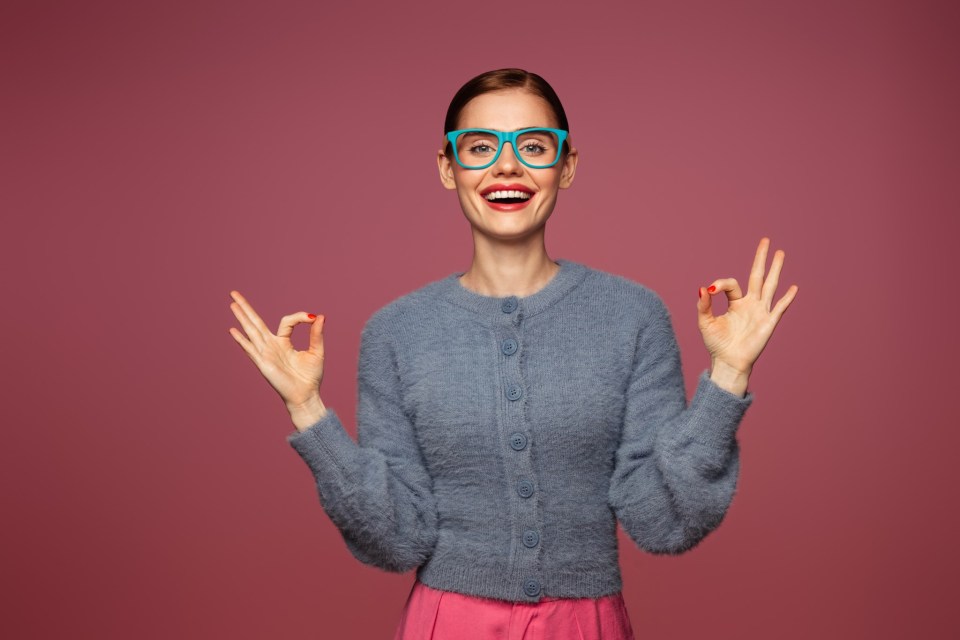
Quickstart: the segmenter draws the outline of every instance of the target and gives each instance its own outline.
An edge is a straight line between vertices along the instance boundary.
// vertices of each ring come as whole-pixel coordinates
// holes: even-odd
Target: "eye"
[[[532,131],[523,135],[518,141],[518,151],[525,156],[531,157],[543,155],[556,148],[556,137],[550,133],[545,131]]]
[[[523,150],[523,153],[530,154],[541,154],[547,151],[545,146],[537,142],[527,142],[521,146],[521,150]]]

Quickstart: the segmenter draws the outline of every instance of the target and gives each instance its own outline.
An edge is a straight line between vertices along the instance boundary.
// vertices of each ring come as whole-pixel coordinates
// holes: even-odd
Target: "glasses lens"
[[[553,164],[557,159],[560,148],[557,135],[549,130],[529,130],[517,136],[515,152],[531,167],[546,167]],[[478,168],[490,163],[497,154],[498,140],[496,135],[481,131],[471,130],[457,136],[456,147],[457,155],[460,162],[465,168]]]
[[[466,131],[458,136],[456,140],[456,152],[460,163],[467,168],[477,168],[488,164],[496,156],[498,145],[498,139],[496,135],[481,131]]]
[[[517,152],[528,165],[535,167],[545,167],[554,163],[558,156],[560,148],[557,135],[551,131],[543,130],[532,130],[518,135],[516,142]]]

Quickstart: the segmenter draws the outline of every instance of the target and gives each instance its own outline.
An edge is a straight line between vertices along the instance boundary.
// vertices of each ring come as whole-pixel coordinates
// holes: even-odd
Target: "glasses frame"
[[[446,137],[452,147],[455,159],[459,165],[465,169],[472,170],[484,169],[494,164],[498,160],[507,142],[513,147],[515,157],[524,165],[533,169],[544,169],[552,167],[559,161],[562,154],[562,148],[569,134],[566,130],[544,127],[532,127],[513,131],[502,131],[478,128],[465,129],[448,132]],[[550,165],[531,165],[517,152],[515,143],[517,136],[530,131],[550,131],[558,136],[558,151],[556,159]],[[495,135],[499,141],[497,151],[493,159],[485,165],[473,167],[464,165],[460,159],[457,150],[456,139],[460,134],[473,131],[477,131]]]

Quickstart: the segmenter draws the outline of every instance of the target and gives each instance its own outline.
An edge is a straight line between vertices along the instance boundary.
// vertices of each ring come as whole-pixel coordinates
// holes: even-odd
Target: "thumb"
[[[323,331],[325,323],[325,315],[321,314],[316,318],[311,326],[308,351],[318,356],[322,359],[324,354],[323,337]]]

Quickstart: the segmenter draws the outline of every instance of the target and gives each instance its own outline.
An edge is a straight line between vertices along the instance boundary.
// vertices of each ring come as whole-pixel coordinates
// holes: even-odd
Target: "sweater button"
[[[537,532],[533,530],[526,530],[523,535],[523,543],[526,547],[530,548],[534,547],[538,544],[539,540],[539,536]]]
[[[511,355],[517,351],[518,344],[516,340],[512,338],[506,338],[501,345],[501,349],[503,353],[507,355]]]
[[[518,302],[516,296],[509,296],[503,300],[501,304],[501,308],[504,313],[512,313],[518,307]]]
[[[512,401],[518,400],[522,395],[522,390],[520,386],[515,383],[511,383],[508,387],[506,393],[507,398]]]
[[[523,450],[527,443],[527,437],[523,433],[519,432],[514,432],[510,437],[510,445],[514,450],[519,451]]]
[[[526,479],[521,479],[518,483],[517,487],[517,491],[520,496],[524,498],[529,498],[534,492],[534,488],[533,483]]]
[[[541,586],[538,580],[534,578],[527,578],[524,582],[523,587],[524,593],[528,596],[533,597],[539,594],[541,590]]]

